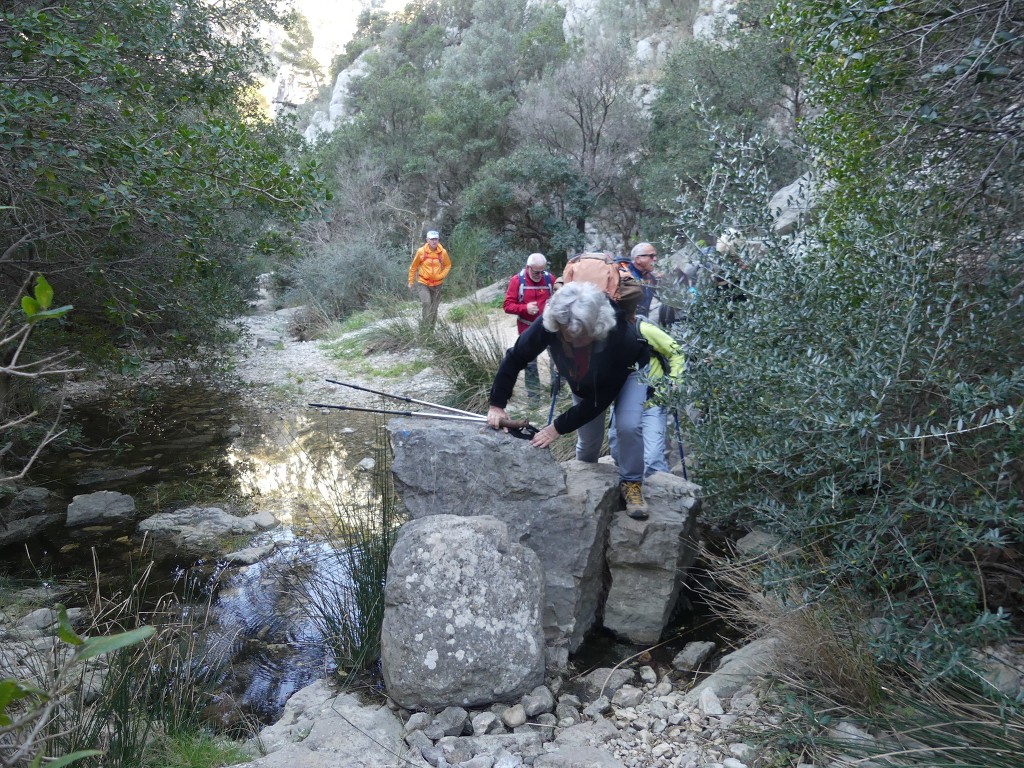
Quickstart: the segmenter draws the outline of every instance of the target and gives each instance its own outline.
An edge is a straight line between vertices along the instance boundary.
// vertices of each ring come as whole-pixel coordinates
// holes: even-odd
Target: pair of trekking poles
[[[405,396],[392,394],[350,383],[326,378],[326,382],[399,401],[435,409],[442,413],[423,411],[400,410],[317,403],[308,403],[309,407],[334,409],[346,411],[375,413],[396,416],[429,418],[469,422],[486,425],[487,421],[486,416],[463,410]],[[530,439],[539,431],[526,420],[502,419],[499,427],[506,428],[509,434],[521,439]],[[683,477],[688,480],[678,412],[673,408],[673,414]],[[552,397],[547,424],[552,424],[558,394],[561,387],[561,377],[556,370],[552,387]]]
[[[430,418],[468,422],[486,425],[488,417],[467,411],[405,396],[392,394],[350,383],[329,379],[324,379],[330,383],[400,401],[435,409],[442,413],[423,411],[400,410],[317,403],[308,403],[309,407],[334,409],[346,411],[373,413],[395,416]],[[522,439],[530,439],[539,431],[527,420],[502,419],[499,427],[507,429],[509,434]]]

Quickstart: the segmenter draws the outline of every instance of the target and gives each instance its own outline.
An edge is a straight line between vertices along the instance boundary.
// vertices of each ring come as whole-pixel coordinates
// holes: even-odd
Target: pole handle
[[[499,428],[520,429],[530,426],[528,419],[521,419],[515,420],[508,418],[502,418],[499,423]]]
[[[507,429],[509,434],[517,438],[529,440],[533,438],[538,432],[537,428],[531,425],[528,420],[524,419],[515,420],[507,418],[502,418],[499,423],[499,429],[503,428]]]

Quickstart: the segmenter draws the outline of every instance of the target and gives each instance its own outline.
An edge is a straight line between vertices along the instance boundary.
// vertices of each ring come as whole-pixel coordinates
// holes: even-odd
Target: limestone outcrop
[[[656,643],[668,621],[687,571],[696,558],[696,522],[699,503],[697,486],[667,473],[656,473],[645,481],[645,493],[652,513],[647,521],[636,521],[624,515],[615,515],[610,526],[607,552],[610,586],[604,609],[603,626],[635,643],[648,644]]]
[[[699,487],[666,473],[647,482],[651,516],[646,522],[625,518],[618,490],[618,474],[614,465],[555,461],[549,451],[535,449],[526,441],[473,425],[397,418],[387,424],[393,450],[392,471],[398,492],[413,520],[433,515],[491,515],[507,524],[511,538],[536,552],[544,571],[545,601],[543,623],[550,664],[557,668],[566,654],[576,650],[603,610],[606,625],[635,642],[646,642],[660,634],[677,599],[679,582],[695,556],[693,537],[699,505]]]

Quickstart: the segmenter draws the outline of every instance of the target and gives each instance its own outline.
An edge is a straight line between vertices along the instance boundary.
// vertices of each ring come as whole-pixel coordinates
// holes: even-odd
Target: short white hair
[[[631,260],[640,256],[651,255],[656,255],[656,249],[650,242],[639,242],[631,249],[630,256]]]
[[[546,267],[548,262],[544,254],[537,252],[529,255],[526,261],[526,267]]]
[[[573,336],[586,336],[598,341],[605,340],[616,324],[615,312],[606,294],[599,288],[591,283],[581,282],[571,282],[555,293],[545,305],[542,322],[548,331],[555,332],[563,329]]]

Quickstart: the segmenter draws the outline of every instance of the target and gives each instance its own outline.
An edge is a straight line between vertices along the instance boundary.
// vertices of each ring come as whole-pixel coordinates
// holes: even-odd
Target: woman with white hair
[[[647,388],[640,372],[649,361],[648,348],[634,326],[615,310],[605,293],[595,286],[584,282],[572,282],[555,293],[545,306],[541,322],[532,324],[506,353],[493,382],[487,419],[491,428],[498,429],[519,373],[545,350],[549,350],[558,371],[568,383],[573,395],[573,405],[532,438],[532,446],[546,448],[560,435],[577,431],[576,459],[596,463],[604,438],[605,410],[614,402],[618,439],[618,459],[621,491],[629,515],[636,519],[647,519],[646,503],[643,497],[644,455],[641,420]]]

